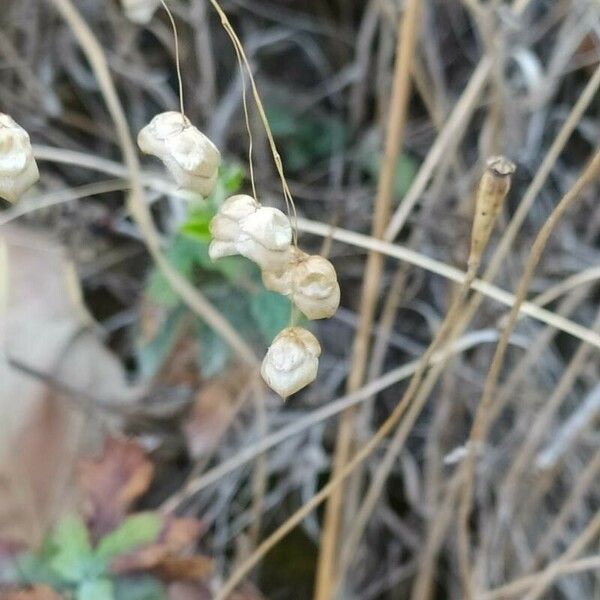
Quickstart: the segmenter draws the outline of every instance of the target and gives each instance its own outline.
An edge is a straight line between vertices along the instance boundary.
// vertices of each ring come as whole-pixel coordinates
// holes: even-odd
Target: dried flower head
[[[39,171],[33,155],[33,151],[28,133],[21,127],[8,115],[0,113],[0,197],[12,202],[18,200],[26,190],[30,188],[39,178]]]
[[[471,239],[470,263],[478,263],[486,247],[495,223],[510,188],[512,176],[516,168],[513,162],[502,156],[497,156],[487,159],[487,168],[481,179],[477,196]]]
[[[329,318],[334,315],[339,306],[340,298],[340,291],[335,270],[332,264],[326,258],[316,255],[312,256],[294,248],[290,254],[290,261],[282,271],[263,270],[263,280],[265,287],[288,297],[308,319],[320,319]]]
[[[240,222],[241,235],[237,245],[238,252],[256,263],[263,269],[274,270],[282,268],[289,260],[289,254],[291,250],[292,236],[292,229],[288,218],[281,210],[271,207],[260,207],[256,212],[244,218]]]
[[[226,200],[220,208],[218,213],[212,219],[209,227],[212,238],[209,248],[209,256],[213,260],[227,256],[238,254],[236,244],[239,240],[241,236],[240,221],[244,218],[254,213],[260,208],[260,204],[253,198],[247,195],[235,195]]]
[[[149,23],[160,4],[160,0],[121,0],[124,12],[129,20],[137,24],[142,25]]]
[[[145,127],[141,130],[138,136],[138,145],[143,152],[157,157],[165,164],[175,180],[180,186],[198,193],[203,196],[210,194],[216,184],[221,158],[220,154],[215,145],[184,116],[178,112],[170,111],[158,115]]]
[[[279,333],[271,345],[262,363],[261,374],[267,385],[282,397],[285,398],[298,391],[315,380],[318,369],[318,360],[321,350],[318,340],[308,330],[298,327],[289,327]]]
[[[244,195],[237,195],[227,200],[209,224],[212,237],[209,253],[213,260],[225,256],[239,254],[252,260],[264,269],[280,269],[288,262],[291,249],[292,231],[289,220],[281,210],[269,207],[262,207],[254,198]]]

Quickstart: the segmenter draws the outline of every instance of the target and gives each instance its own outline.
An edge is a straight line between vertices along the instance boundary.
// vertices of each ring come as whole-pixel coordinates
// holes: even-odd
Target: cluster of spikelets
[[[212,240],[208,251],[212,260],[239,254],[255,262],[261,268],[265,287],[286,296],[309,319],[320,319],[332,317],[339,305],[340,293],[335,270],[328,260],[320,256],[311,256],[299,250],[293,242],[293,232],[289,218],[281,211],[272,207],[264,207],[253,197],[246,195],[235,195],[226,200],[210,223]],[[157,115],[139,134],[138,143],[141,150],[160,159],[179,185],[204,196],[209,195],[216,183],[220,161],[219,151],[210,140],[195,127],[181,113],[169,112]],[[318,340],[308,331],[299,327],[288,327],[279,333],[271,345],[263,362],[261,373],[267,384],[283,398],[298,391],[315,379],[321,350]]]
[[[328,260],[320,256],[311,256],[300,250],[293,242],[293,233],[289,218],[277,208],[262,206],[256,199],[246,195],[236,195],[226,201],[211,222],[210,229],[213,238],[209,250],[210,256],[213,260],[232,255],[242,255],[256,263],[261,269],[265,287],[286,296],[308,319],[324,319],[334,315],[339,305],[340,291],[335,270]],[[270,347],[263,362],[261,372],[267,384],[282,397],[286,397],[298,391],[315,379],[318,367],[318,359],[321,350],[317,339],[308,331],[299,327],[287,327],[277,336]]]
[[[276,208],[262,206],[256,199],[246,195],[235,195],[224,202],[218,213],[211,221],[210,228],[213,238],[209,250],[212,260],[233,255],[245,256],[260,266],[265,287],[287,297],[309,319],[320,319],[332,317],[339,305],[340,291],[335,270],[326,258],[304,254],[293,242],[293,233],[289,218]],[[142,152],[155,156],[162,161],[178,185],[205,197],[211,193],[217,180],[221,157],[215,145],[180,112],[165,112],[156,116],[138,135],[138,144]],[[282,397],[287,397],[311,383],[316,377],[321,349],[318,341],[312,333],[300,327],[290,326],[280,332],[271,345],[263,361],[261,373],[267,384]],[[29,136],[10,116],[0,113],[0,196],[11,202],[18,200],[38,179],[39,175]]]

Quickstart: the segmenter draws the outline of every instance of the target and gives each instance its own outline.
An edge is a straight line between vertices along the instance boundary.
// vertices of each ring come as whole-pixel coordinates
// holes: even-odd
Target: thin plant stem
[[[177,73],[180,109],[180,110],[185,126],[186,122],[184,104],[183,81],[180,62],[180,54],[179,37],[176,23],[172,13],[165,0],[160,0],[161,3],[170,21],[174,37],[176,69]]]
[[[496,349],[484,386],[484,390],[475,417],[467,446],[468,452],[461,466],[465,474],[459,505],[458,546],[461,577],[463,588],[466,598],[473,598],[473,584],[471,577],[468,519],[471,511],[476,454],[486,435],[489,414],[497,382],[507,349],[509,338],[517,323],[519,308],[524,301],[536,268],[552,233],[564,214],[578,199],[582,191],[597,177],[600,170],[600,150],[594,156],[579,178],[561,200],[545,222],[533,243],[528,261],[517,288],[516,297]]]
[[[300,231],[310,233],[368,250],[373,249],[389,257],[403,261],[460,284],[464,280],[465,272],[432,258],[398,244],[393,244],[375,239],[369,236],[308,219],[298,218],[298,227]],[[75,165],[85,168],[97,170],[118,177],[127,177],[128,173],[126,167],[116,162],[75,151],[38,145],[34,145],[34,153],[37,159]],[[534,302],[523,302],[520,308],[520,314],[528,316],[581,340],[600,348],[600,336],[589,329],[539,306]],[[481,301],[482,297],[487,297],[509,307],[514,303],[514,296],[508,292],[488,283],[489,273],[485,272],[484,279],[475,279],[471,287],[479,293],[470,300],[461,324],[462,331],[466,325],[464,321]],[[177,187],[164,182],[162,178],[142,173],[141,180],[144,185],[164,193],[177,193]]]
[[[398,154],[403,141],[410,90],[410,71],[417,41],[421,0],[408,0],[398,30],[396,59],[394,71],[385,149],[379,178],[372,225],[372,238],[382,238],[391,211],[394,181]],[[364,380],[369,350],[370,335],[379,293],[379,288],[383,266],[383,256],[375,251],[369,251],[364,273],[361,295],[359,322],[352,349],[350,374],[347,384],[348,393],[360,388]],[[338,542],[343,521],[342,514],[343,487],[334,490],[326,506],[320,545],[314,596],[315,600],[331,600],[336,580]],[[352,453],[355,421],[355,411],[349,411],[342,416],[338,430],[331,478],[335,478],[347,462]]]
[[[291,214],[294,246],[297,246],[297,214],[295,204],[285,176],[281,157],[278,151],[255,80],[246,54],[242,44],[227,16],[217,0],[209,0],[211,4],[219,16],[223,27],[233,44],[236,50],[236,54],[241,60],[248,74],[255,103],[267,137],[275,165],[281,181],[285,201],[289,212],[291,208]]]
[[[368,399],[371,395],[412,376],[418,367],[420,361],[414,360],[379,377],[355,392],[344,396],[333,401],[271,434],[259,442],[247,448],[190,482],[164,503],[162,509],[166,512],[173,512],[193,496],[233,471],[254,459],[258,455],[276,446],[284,441],[337,414]],[[445,346],[431,358],[433,364],[444,361],[451,355],[465,351],[481,343],[488,343],[497,340],[496,332],[482,331],[469,334],[449,346]]]
[[[71,0],[52,0],[55,7],[69,25],[88,60],[98,82],[115,126],[130,180],[131,190],[129,198],[129,210],[140,229],[150,253],[169,283],[187,305],[215,330],[219,333],[244,362],[255,366],[258,362],[253,351],[223,316],[208,300],[173,268],[161,251],[160,238],[152,220],[145,198],[144,191],[141,181],[141,170],[137,154],[124,111],[111,76],[103,49],[92,31],[73,4]]]
[[[547,566],[536,579],[534,584],[527,594],[523,596],[523,600],[536,600],[541,597],[557,576],[561,574],[561,569],[569,562],[575,559],[600,533],[600,511],[598,511],[589,523],[574,541],[569,546],[562,555]]]
[[[533,574],[520,578],[498,588],[492,589],[477,596],[477,600],[504,600],[517,596],[522,597],[521,594],[534,586],[538,581],[542,573],[538,572]],[[600,569],[600,556],[589,556],[584,558],[567,562],[561,563],[553,574],[553,579],[560,577],[582,572],[587,571],[595,571]]]

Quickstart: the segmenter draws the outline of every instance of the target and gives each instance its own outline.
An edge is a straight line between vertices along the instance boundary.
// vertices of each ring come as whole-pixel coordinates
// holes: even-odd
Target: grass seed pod
[[[281,211],[272,207],[260,207],[257,211],[239,221],[241,233],[240,238],[236,245],[238,252],[256,263],[264,270],[280,270],[288,263],[292,245],[292,229],[288,217]]]
[[[308,319],[322,319],[332,317],[338,309],[340,300],[340,290],[335,270],[332,264],[326,258],[316,255],[311,256],[297,249],[292,249],[290,261],[282,271],[263,270],[263,280],[265,287],[288,297]]]
[[[214,144],[179,112],[169,111],[155,116],[149,124],[141,130],[138,136],[138,144],[142,152],[155,156],[163,162],[179,186],[196,192],[205,197],[211,193],[216,183],[221,159],[220,153]]]
[[[314,381],[318,370],[318,361],[321,351],[320,344],[314,335],[305,329],[298,327],[288,327],[280,332],[270,346],[262,364],[261,374],[268,386],[285,399]]]
[[[17,201],[39,178],[39,171],[33,153],[30,138],[27,132],[8,115],[0,113],[0,197],[12,202]]]
[[[245,218],[254,213],[260,208],[260,204],[251,196],[239,194],[231,197],[225,201],[211,221],[209,227],[212,238],[209,248],[209,256],[213,260],[227,256],[238,254],[237,244],[242,234],[240,227],[240,221]]]
[[[131,21],[140,25],[144,25],[150,22],[160,4],[160,0],[122,0],[122,6],[126,16]]]
[[[485,249],[497,218],[510,188],[512,175],[516,169],[514,163],[502,156],[489,158],[486,164],[487,168],[481,179],[477,195],[471,239],[471,248],[469,260],[469,264],[478,264]]]

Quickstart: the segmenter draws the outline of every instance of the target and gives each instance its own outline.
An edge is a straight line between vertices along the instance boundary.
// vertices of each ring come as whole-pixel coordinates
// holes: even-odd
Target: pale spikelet
[[[326,258],[316,255],[311,256],[297,249],[292,249],[290,262],[281,271],[263,270],[263,280],[265,287],[288,297],[295,306],[309,319],[322,319],[332,317],[338,309],[340,300],[340,291],[335,270],[332,264]]]
[[[212,219],[209,226],[212,239],[209,248],[209,256],[213,260],[227,256],[238,254],[236,246],[242,234],[240,227],[240,221],[244,218],[254,213],[260,208],[260,204],[253,198],[247,195],[235,195],[226,200],[220,208],[218,213]]]
[[[131,21],[140,25],[144,25],[150,22],[160,4],[160,0],[121,0],[122,6],[126,16]]]
[[[478,263],[486,247],[495,223],[510,188],[512,175],[515,170],[515,165],[508,159],[502,156],[496,156],[487,160],[487,168],[481,179],[477,195],[475,213],[472,230],[471,240],[470,263]]]
[[[164,163],[179,186],[198,193],[203,196],[209,195],[216,184],[221,157],[219,151],[211,141],[193,125],[179,112],[170,111],[158,115],[145,127],[141,130],[138,136],[138,145],[143,152],[157,157]]]
[[[271,345],[262,363],[261,374],[267,385],[282,397],[285,398],[298,391],[315,380],[318,369],[318,360],[321,350],[318,340],[308,331],[299,327],[289,327],[280,332]]]
[[[21,127],[8,115],[0,113],[0,197],[12,202],[18,200],[39,178],[39,174],[28,133]]]
[[[281,269],[288,263],[292,240],[292,229],[288,217],[280,210],[270,207],[260,207],[256,212],[244,218],[240,222],[241,236],[236,246],[239,253],[258,264],[262,269],[271,270]]]

